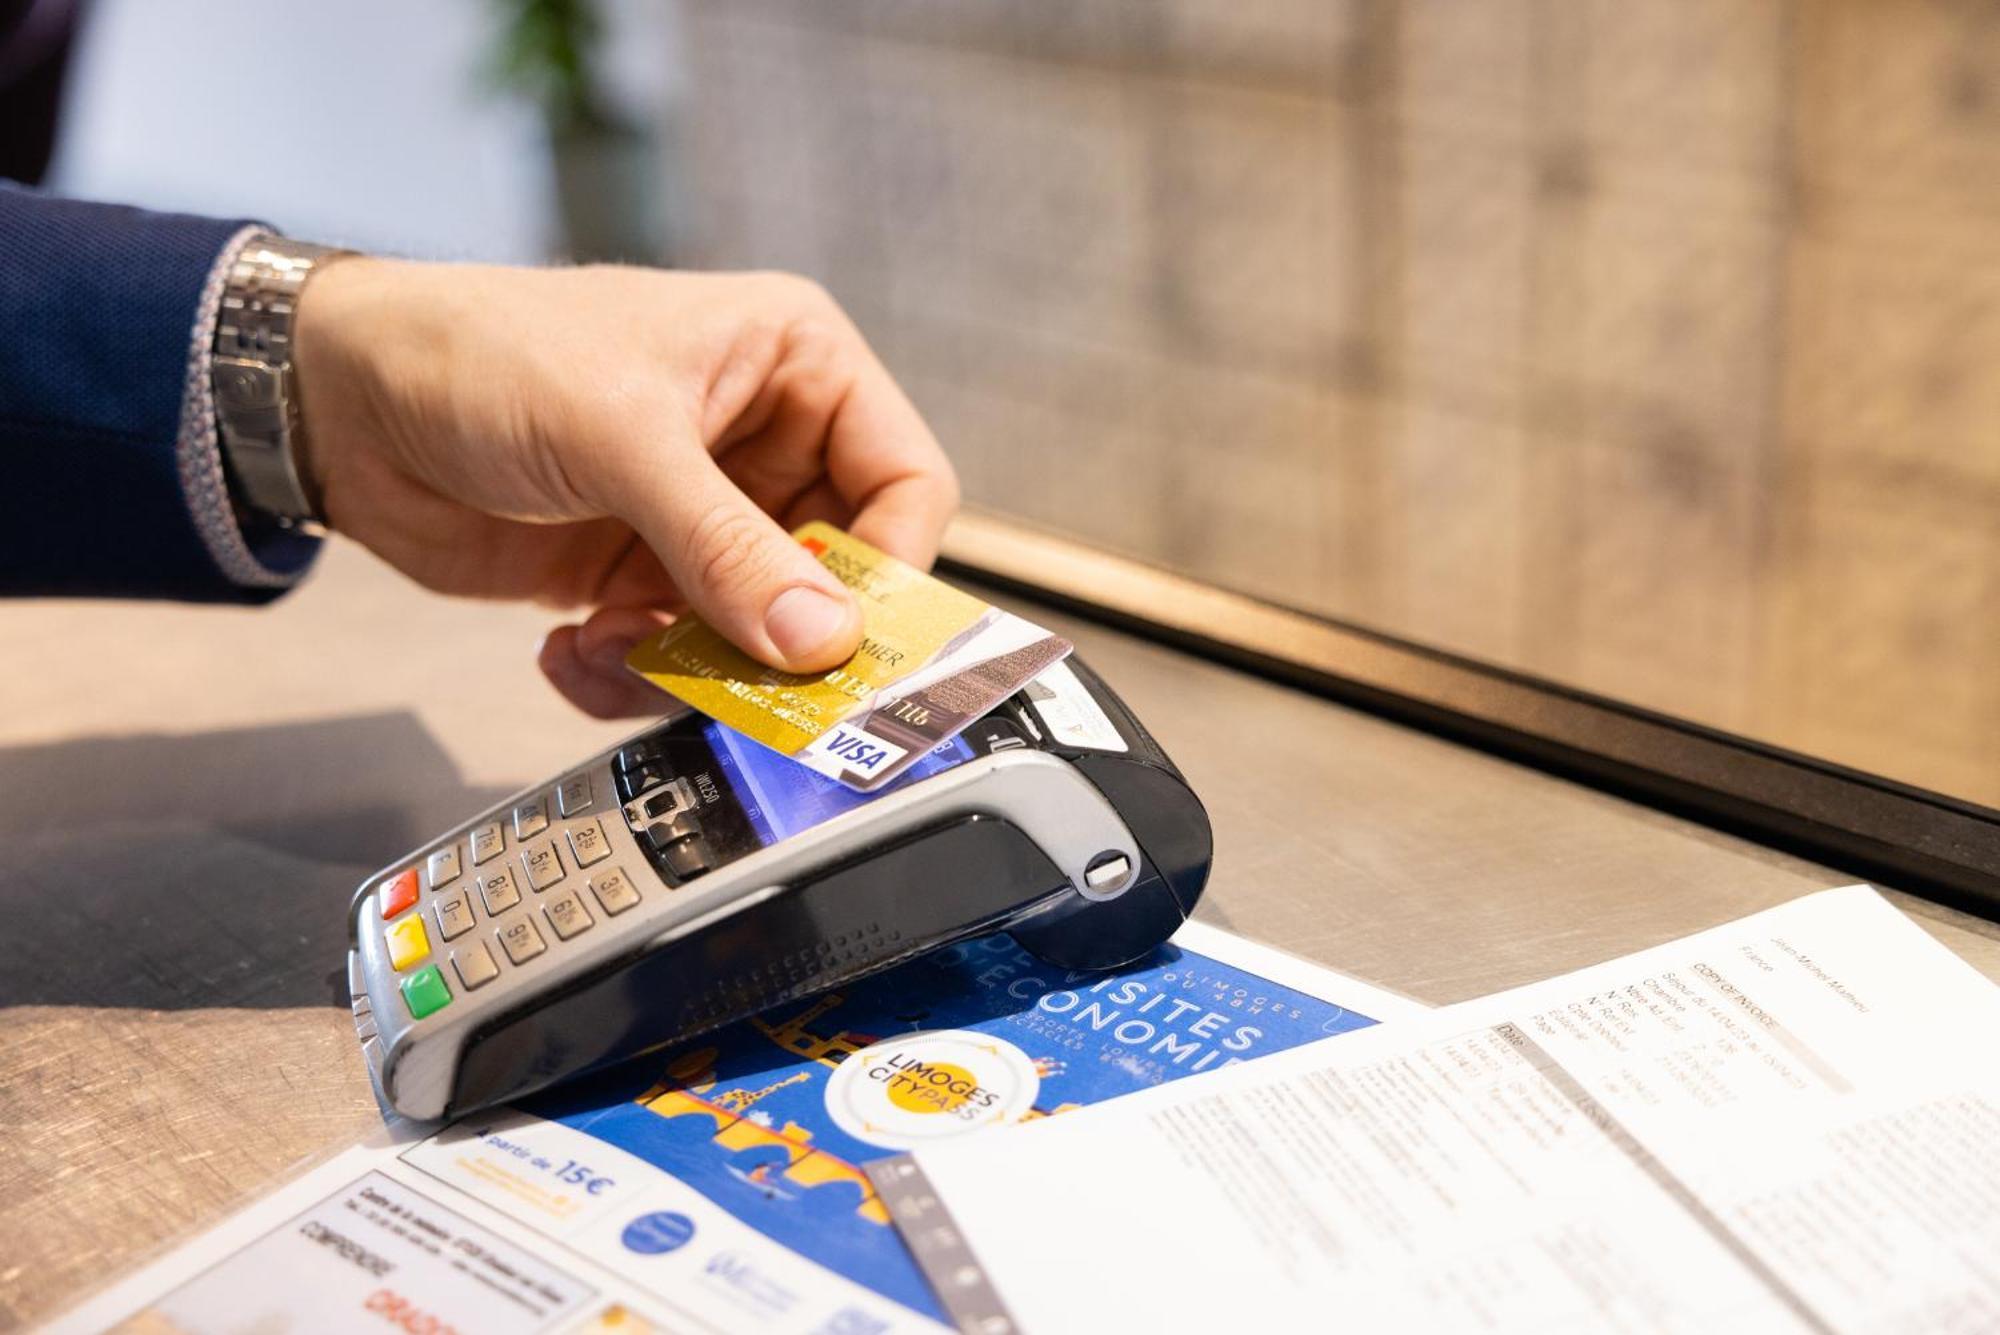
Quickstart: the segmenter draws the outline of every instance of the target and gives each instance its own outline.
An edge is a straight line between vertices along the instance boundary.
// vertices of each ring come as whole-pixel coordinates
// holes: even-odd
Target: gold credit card
[[[857,596],[863,615],[863,640],[852,658],[825,674],[789,674],[758,663],[696,617],[688,616],[632,649],[626,664],[653,684],[751,739],[856,788],[873,789],[966,726],[1070,648],[1068,642],[917,570],[828,524],[814,521],[793,535]],[[953,693],[947,681],[962,672],[975,686]],[[876,708],[922,695],[895,716]],[[860,713],[863,725],[838,727]],[[914,677],[910,691],[896,689]]]

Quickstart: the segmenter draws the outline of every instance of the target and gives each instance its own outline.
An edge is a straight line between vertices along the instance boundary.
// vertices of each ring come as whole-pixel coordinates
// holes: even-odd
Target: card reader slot
[[[994,815],[969,815],[902,840],[657,948],[644,957],[613,960],[529,1009],[496,1017],[469,1037],[448,1105],[450,1114],[512,1098],[650,1045],[688,1038],[792,999],[835,986],[939,945],[990,930],[1030,906],[1070,893],[1066,877],[1022,831]]]

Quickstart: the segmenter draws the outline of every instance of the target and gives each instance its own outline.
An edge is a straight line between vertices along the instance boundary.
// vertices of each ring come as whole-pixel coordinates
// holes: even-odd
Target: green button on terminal
[[[421,1019],[439,1010],[451,1001],[451,994],[436,965],[431,963],[403,980],[400,987],[413,1018]]]

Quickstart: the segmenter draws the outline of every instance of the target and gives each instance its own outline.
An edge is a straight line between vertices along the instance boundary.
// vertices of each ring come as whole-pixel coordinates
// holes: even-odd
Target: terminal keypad
[[[599,922],[643,904],[642,888],[622,867],[610,863],[614,848],[597,808],[591,774],[571,774],[553,789],[532,796],[382,879],[376,890],[385,954],[411,1018],[420,1020],[449,1007],[454,997],[488,986],[510,968],[527,967],[563,943],[587,933]],[[682,879],[697,872],[692,839],[675,849],[674,867]],[[698,828],[689,820],[689,830],[674,829],[670,837],[680,840]],[[620,775],[610,810],[628,785]],[[651,774],[640,774],[640,789],[650,787]],[[578,880],[563,885],[573,870]]]

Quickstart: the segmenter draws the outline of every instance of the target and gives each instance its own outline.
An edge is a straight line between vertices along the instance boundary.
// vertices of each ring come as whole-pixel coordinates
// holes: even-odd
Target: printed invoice
[[[928,1147],[870,1170],[947,1306],[989,1330],[1258,1329],[1337,1321],[1341,1330],[2000,1331],[2000,991],[1865,886],[1817,894],[1612,963],[977,1140]],[[1060,1212],[1022,1184],[1063,1182]]]

